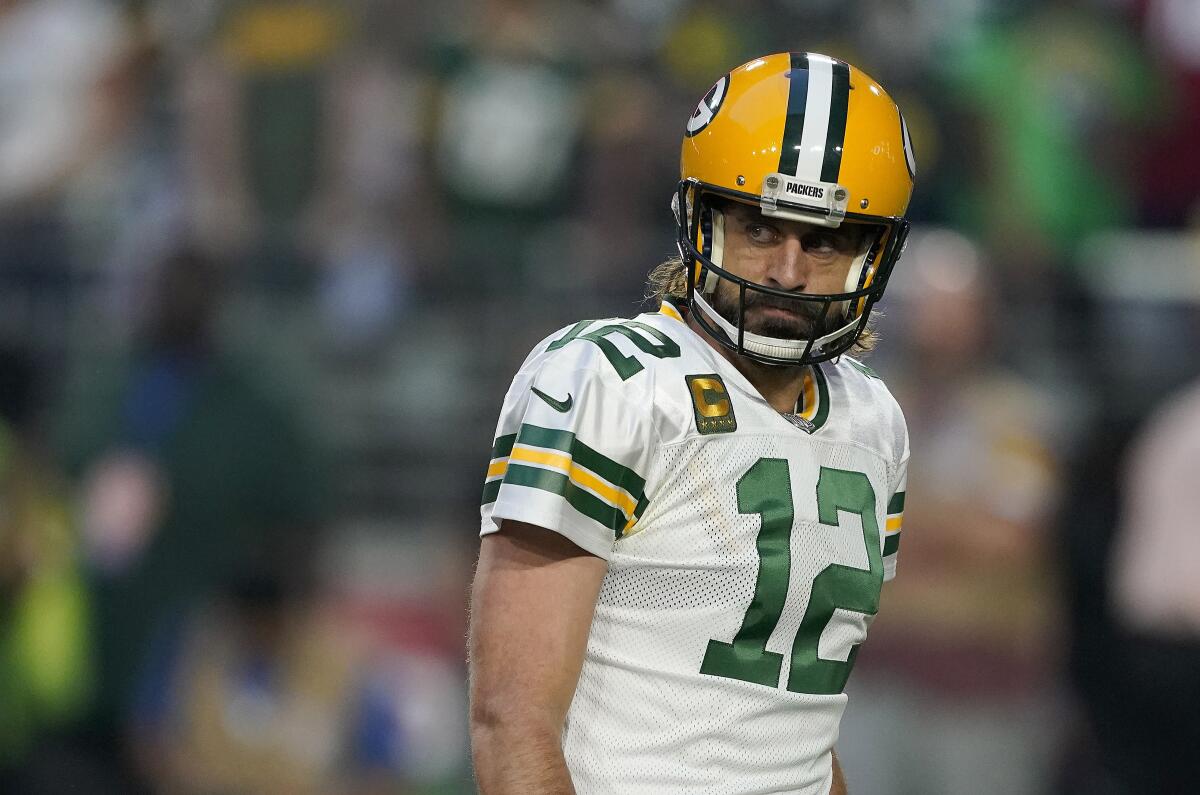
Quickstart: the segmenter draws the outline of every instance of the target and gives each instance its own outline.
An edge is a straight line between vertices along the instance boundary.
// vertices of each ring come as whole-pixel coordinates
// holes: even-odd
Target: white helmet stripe
[[[808,52],[808,86],[804,119],[795,174],[796,178],[809,181],[820,181],[825,157],[833,89],[833,61],[826,56]]]

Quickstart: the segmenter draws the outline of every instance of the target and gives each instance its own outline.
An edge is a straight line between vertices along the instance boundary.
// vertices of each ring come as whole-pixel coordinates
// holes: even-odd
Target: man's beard
[[[745,332],[779,339],[798,340],[807,340],[814,336],[818,338],[834,330],[833,318],[838,307],[831,307],[825,312],[825,305],[818,301],[802,299],[789,299],[748,289],[745,294]],[[722,284],[717,290],[711,302],[715,311],[736,328],[738,324],[738,290],[734,285]],[[784,310],[787,314],[755,311],[768,308]],[[814,328],[819,330],[813,335]]]

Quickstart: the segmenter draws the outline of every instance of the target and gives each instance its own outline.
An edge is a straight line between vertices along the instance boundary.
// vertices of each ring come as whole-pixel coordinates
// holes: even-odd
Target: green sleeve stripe
[[[517,436],[519,442],[523,444],[557,450],[567,453],[571,452],[572,445],[575,440],[575,435],[569,431],[556,429],[551,429],[523,423]]]
[[[492,448],[491,459],[501,458],[509,455],[516,439],[517,434],[513,433],[497,437]]]
[[[900,533],[896,533],[885,537],[883,551],[883,556],[888,556],[896,553],[899,547]]]
[[[645,480],[635,472],[615,462],[577,440],[571,452],[574,461],[592,471],[614,485],[628,492],[635,500],[640,502],[644,496]]]
[[[497,479],[484,484],[481,505],[488,505],[496,500],[502,483],[502,479]]]
[[[887,507],[887,514],[892,515],[900,513],[904,511],[905,499],[905,492],[901,491],[896,493],[890,500]]]
[[[627,491],[636,501],[642,498],[645,486],[645,480],[632,470],[615,462],[578,440],[572,432],[552,429],[526,424],[521,427],[517,441],[531,446],[554,449],[569,454],[573,461],[597,474],[611,484]]]
[[[577,511],[616,532],[625,525],[626,519],[623,512],[573,484],[566,475],[549,470],[519,465],[510,465],[504,478],[505,484],[522,486],[539,489],[562,496]]]

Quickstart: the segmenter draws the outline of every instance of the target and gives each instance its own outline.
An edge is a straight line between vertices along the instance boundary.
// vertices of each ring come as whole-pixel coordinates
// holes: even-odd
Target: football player
[[[679,254],[650,275],[661,305],[638,318],[582,321],[550,335],[525,359],[504,400],[483,491],[481,552],[473,590],[470,638],[473,760],[482,793],[824,793],[845,791],[833,751],[846,698],[843,688],[878,606],[882,583],[895,574],[909,445],[902,413],[882,382],[853,356],[872,344],[869,319],[902,250],[915,167],[904,119],[886,91],[864,71],[817,53],[781,53],[753,60],[716,81],[686,124],[675,206]]]

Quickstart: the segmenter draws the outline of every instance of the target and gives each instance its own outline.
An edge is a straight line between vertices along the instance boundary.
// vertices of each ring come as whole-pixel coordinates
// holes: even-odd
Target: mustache
[[[808,299],[790,299],[764,293],[752,293],[748,291],[745,297],[743,307],[747,310],[757,307],[775,309],[789,312],[811,321],[818,321],[830,305]]]

